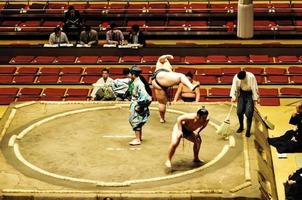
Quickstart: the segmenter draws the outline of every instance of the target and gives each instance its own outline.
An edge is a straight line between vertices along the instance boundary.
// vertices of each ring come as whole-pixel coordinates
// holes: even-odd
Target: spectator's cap
[[[130,70],[130,73],[136,75],[138,75],[142,73],[142,71],[138,66],[134,65],[133,65]]]

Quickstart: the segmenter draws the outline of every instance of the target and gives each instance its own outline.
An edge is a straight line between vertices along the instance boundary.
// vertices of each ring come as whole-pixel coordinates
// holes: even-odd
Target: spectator
[[[284,184],[285,190],[286,200],[301,200],[302,198],[302,168],[301,168],[294,173],[289,175],[288,179]]]
[[[276,148],[279,153],[290,153],[301,152],[302,150],[302,103],[299,103],[296,108],[296,112],[292,114],[292,115],[289,121],[289,124],[295,125],[297,126],[296,130],[289,130],[283,135],[279,137],[272,138],[268,138],[268,143]]]
[[[178,101],[179,97],[181,98],[181,101],[188,102],[199,102],[200,98],[200,90],[198,88],[193,91],[191,90],[186,86],[182,83],[180,83],[178,87],[177,91],[174,98],[174,102]],[[193,85],[199,84],[199,83],[193,80],[193,74],[190,72],[189,72],[185,74],[186,76],[190,81]]]
[[[84,31],[81,32],[80,37],[80,44],[84,45],[93,46],[97,46],[98,42],[98,35],[97,31],[96,31],[90,28],[92,27],[88,25],[86,25]]]
[[[250,137],[251,132],[250,134],[251,128],[253,115],[254,111],[254,107],[259,98],[258,95],[258,88],[257,81],[254,75],[255,74],[253,74],[249,72],[241,71],[233,77],[232,88],[231,86],[230,95],[232,97],[231,101],[234,102],[238,101],[237,102],[237,114],[240,126],[237,131],[237,133],[241,133],[244,129],[244,125],[243,122],[244,118],[244,114],[246,115],[247,121],[246,137]]]
[[[112,100],[114,99],[114,95],[112,89],[110,88],[111,82],[112,84],[113,79],[109,77],[109,70],[107,69],[103,69],[102,72],[102,76],[97,82],[93,84],[93,90],[91,94],[93,100]]]
[[[144,46],[146,45],[145,41],[145,37],[143,33],[143,32],[140,31],[139,25],[136,24],[131,27],[131,33],[130,31],[129,36],[128,43],[135,44],[140,44]]]
[[[49,39],[49,44],[53,45],[54,44],[59,44],[57,45],[64,44],[69,44],[69,41],[66,34],[63,32],[62,31],[60,27],[56,27],[54,30],[54,32],[50,34]]]
[[[124,37],[123,33],[119,30],[118,31],[117,26],[115,23],[111,23],[113,24],[110,24],[110,29],[111,30],[107,31],[106,35],[106,39],[108,44],[124,44]]]
[[[78,37],[82,27],[82,21],[80,13],[78,10],[74,10],[76,9],[72,6],[70,6],[69,5],[68,10],[65,14],[64,25],[64,30],[66,33],[75,32],[77,33],[77,37]]]

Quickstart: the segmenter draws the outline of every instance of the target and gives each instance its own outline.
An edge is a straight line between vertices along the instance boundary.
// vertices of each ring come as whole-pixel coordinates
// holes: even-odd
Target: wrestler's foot
[[[137,139],[133,139],[133,140],[129,142],[129,145],[140,145],[141,143],[141,141]]]
[[[165,123],[167,121],[164,119],[160,119],[160,123]]]
[[[172,168],[172,165],[170,160],[168,160],[165,162],[165,166],[168,168]]]
[[[199,84],[195,85],[194,85],[192,89],[192,91],[194,91],[201,85]]]

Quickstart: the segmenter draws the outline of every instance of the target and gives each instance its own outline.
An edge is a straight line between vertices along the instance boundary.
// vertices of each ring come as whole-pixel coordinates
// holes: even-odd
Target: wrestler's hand
[[[168,55],[167,58],[170,59],[174,59],[173,55]]]

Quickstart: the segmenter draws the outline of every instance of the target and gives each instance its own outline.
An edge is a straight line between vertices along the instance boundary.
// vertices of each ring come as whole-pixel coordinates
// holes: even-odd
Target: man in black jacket
[[[82,21],[80,13],[78,10],[74,10],[76,9],[72,6],[69,6],[68,9],[69,10],[65,13],[64,26],[63,28],[65,33],[67,33],[76,32],[76,36],[78,37],[80,33],[82,26]]]
[[[146,45],[145,41],[145,37],[143,33],[143,32],[140,31],[139,25],[136,24],[131,27],[131,33],[130,31],[129,36],[128,43],[133,44],[140,44],[144,46]]]
[[[302,198],[302,168],[301,168],[294,173],[289,175],[288,179],[284,184],[285,190],[286,200],[301,200]]]

